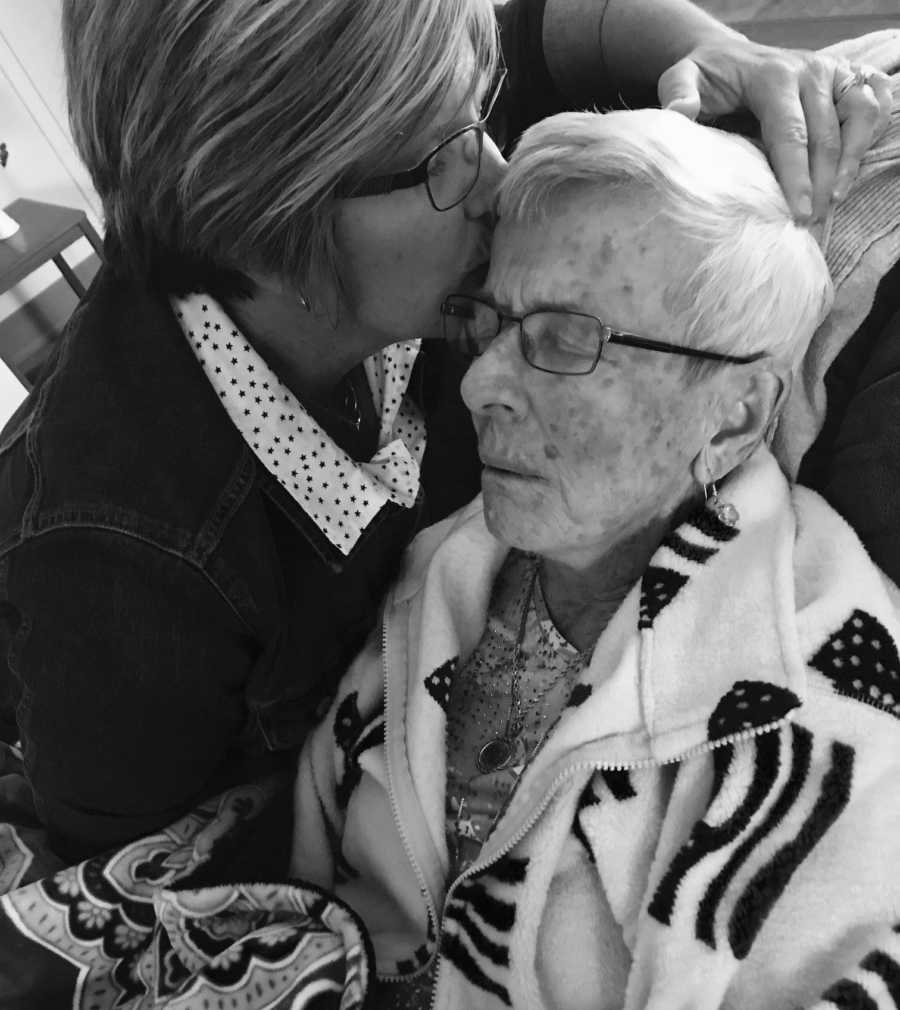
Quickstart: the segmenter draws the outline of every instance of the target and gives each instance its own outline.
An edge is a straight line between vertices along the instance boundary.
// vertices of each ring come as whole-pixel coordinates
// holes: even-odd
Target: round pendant
[[[497,737],[490,740],[479,749],[476,759],[476,765],[479,771],[483,774],[491,773],[505,769],[512,761],[515,750],[513,742],[503,737]]]

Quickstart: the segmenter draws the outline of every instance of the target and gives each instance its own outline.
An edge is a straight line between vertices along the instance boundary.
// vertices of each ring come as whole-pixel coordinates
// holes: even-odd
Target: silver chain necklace
[[[539,560],[535,558],[532,565],[512,658],[512,670],[510,678],[510,702],[504,728],[479,747],[475,760],[478,771],[484,775],[503,770],[512,764],[517,753],[519,740],[524,728],[527,713],[545,698],[561,679],[570,671],[565,667],[536,695],[526,703],[522,699],[521,686],[522,676],[524,672],[523,647],[529,613],[533,602],[539,576]]]

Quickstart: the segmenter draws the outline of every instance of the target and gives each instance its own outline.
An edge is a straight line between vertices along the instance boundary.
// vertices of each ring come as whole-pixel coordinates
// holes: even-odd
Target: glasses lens
[[[560,374],[586,374],[591,372],[597,364],[602,348],[602,327],[594,318],[577,314],[560,312],[539,312],[526,315],[522,322],[523,352],[528,363],[539,369]]]
[[[481,125],[473,125],[450,138],[433,152],[428,161],[426,183],[432,203],[439,210],[446,210],[458,204],[470,193],[478,178],[481,158],[483,133]]]
[[[499,316],[492,307],[475,299],[457,295],[450,295],[442,305],[443,326],[445,338],[469,356],[481,355],[499,331]]]

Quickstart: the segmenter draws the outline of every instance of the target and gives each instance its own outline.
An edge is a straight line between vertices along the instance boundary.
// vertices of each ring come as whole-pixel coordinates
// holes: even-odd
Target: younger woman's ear
[[[735,374],[733,383],[728,383],[722,399],[723,408],[717,431],[712,435],[705,448],[694,461],[694,477],[701,484],[719,480],[747,459],[765,438],[776,412],[780,408],[784,398],[785,384],[777,373],[769,369],[760,369],[757,362],[754,366],[742,366],[748,369],[743,375]]]

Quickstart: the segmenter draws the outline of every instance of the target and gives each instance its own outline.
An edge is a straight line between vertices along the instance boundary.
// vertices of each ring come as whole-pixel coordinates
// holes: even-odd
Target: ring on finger
[[[852,88],[859,87],[864,87],[870,84],[872,72],[858,66],[836,86],[834,93],[834,98],[835,104],[839,103]]]

